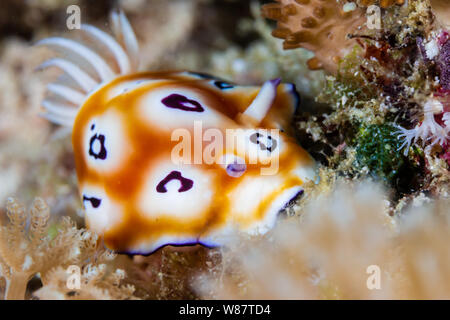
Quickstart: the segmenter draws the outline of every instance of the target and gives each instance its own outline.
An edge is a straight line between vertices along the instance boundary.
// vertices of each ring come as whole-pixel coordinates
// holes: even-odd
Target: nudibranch
[[[50,59],[41,68],[54,67],[64,70],[65,79],[48,85],[49,96],[41,103],[46,111],[43,115],[52,122],[72,128],[72,139],[80,195],[85,209],[86,225],[101,235],[109,249],[132,254],[149,254],[166,245],[180,245],[201,244],[207,246],[222,245],[233,229],[252,234],[262,234],[274,226],[278,214],[288,202],[303,192],[303,186],[306,181],[316,179],[314,160],[288,135],[291,118],[300,100],[293,84],[281,84],[279,79],[267,81],[262,87],[237,85],[205,74],[192,72],[139,72],[138,43],[129,22],[122,12],[113,12],[111,22],[114,37],[88,24],[80,27],[90,44],[57,37],[42,40],[38,43],[59,51],[66,57]],[[228,143],[230,132],[235,143]]]

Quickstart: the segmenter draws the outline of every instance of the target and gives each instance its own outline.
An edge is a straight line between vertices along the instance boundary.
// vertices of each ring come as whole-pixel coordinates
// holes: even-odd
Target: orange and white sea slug
[[[102,235],[107,246],[116,251],[139,254],[148,254],[165,245],[202,244],[206,246],[220,245],[233,228],[255,234],[266,232],[274,225],[279,211],[293,198],[302,193],[304,181],[315,179],[315,165],[311,157],[288,134],[290,120],[299,102],[299,97],[293,84],[280,84],[279,79],[268,81],[261,87],[239,86],[204,74],[188,72],[138,72],[138,47],[136,38],[128,21],[123,13],[112,13],[112,22],[115,38],[92,26],[84,25],[81,30],[101,52],[76,41],[57,37],[42,40],[38,43],[58,50],[65,54],[65,59],[57,58],[45,62],[42,67],[54,66],[63,70],[70,81],[49,84],[48,89],[52,96],[43,101],[44,116],[55,123],[72,127],[72,139],[80,193],[85,209],[87,226]],[[229,144],[230,131],[234,142]]]

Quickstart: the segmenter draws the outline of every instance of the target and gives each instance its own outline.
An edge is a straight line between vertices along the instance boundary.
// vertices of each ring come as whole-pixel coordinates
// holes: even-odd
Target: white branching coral
[[[48,284],[54,284],[55,278],[59,270],[65,271],[69,265],[76,265],[85,270],[85,278],[92,274],[90,267],[85,267],[90,263],[94,265],[101,265],[113,259],[114,255],[100,246],[97,235],[84,229],[78,229],[68,217],[64,217],[57,225],[57,235],[52,234],[49,224],[50,210],[44,200],[40,198],[35,199],[29,212],[13,198],[8,198],[7,203],[7,216],[10,223],[0,226],[0,276],[6,280],[6,299],[24,299],[28,282],[34,275],[39,274],[45,289]],[[88,281],[89,286],[98,284],[98,278],[94,282]],[[104,290],[110,289],[107,285],[103,285]],[[93,273],[97,275],[105,275],[101,272]],[[114,296],[114,292],[109,294]]]
[[[399,139],[403,139],[403,142],[399,149],[400,150],[404,149],[404,155],[408,154],[410,146],[414,143],[416,143],[420,140],[423,146],[425,143],[432,142],[428,145],[431,147],[436,144],[443,145],[447,142],[450,128],[450,117],[448,112],[443,114],[443,118],[445,127],[442,127],[435,119],[435,115],[442,114],[444,110],[442,103],[435,99],[431,98],[425,103],[423,121],[418,124],[412,129],[406,129],[400,126],[397,126],[399,130],[397,133]]]

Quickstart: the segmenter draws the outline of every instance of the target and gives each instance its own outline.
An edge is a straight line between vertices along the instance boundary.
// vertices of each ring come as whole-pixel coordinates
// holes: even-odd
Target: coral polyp
[[[443,105],[437,100],[431,99],[425,103],[424,108],[423,120],[412,129],[409,130],[399,127],[399,138],[403,139],[403,143],[399,149],[404,149],[404,155],[408,153],[410,145],[415,142],[421,141],[422,145],[427,144],[429,148],[437,144],[444,146],[449,138],[448,134],[450,129],[448,121],[444,121],[444,127],[436,121],[435,116],[443,114],[442,119],[448,119],[450,113],[443,113]]]

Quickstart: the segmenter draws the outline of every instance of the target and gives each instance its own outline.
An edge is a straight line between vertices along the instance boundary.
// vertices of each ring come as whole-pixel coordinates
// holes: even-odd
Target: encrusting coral
[[[79,297],[77,292],[67,295],[63,295],[64,291],[70,291],[66,286],[66,281],[61,282],[68,266],[75,265],[83,270],[82,285],[83,293],[80,297],[101,298],[132,298],[133,288],[129,286],[119,286],[119,280],[123,278],[123,271],[117,270],[112,274],[106,272],[106,262],[114,259],[114,254],[107,250],[103,249],[99,243],[97,235],[84,229],[77,229],[73,222],[66,216],[55,226],[49,225],[50,211],[44,200],[38,197],[34,201],[29,212],[13,198],[8,198],[7,203],[7,215],[9,223],[0,226],[0,275],[6,279],[5,299],[24,299],[28,283],[34,275],[39,275],[43,285],[38,294],[42,299]]]
[[[322,68],[331,73],[336,74],[339,62],[343,57],[351,52],[354,46],[358,46],[356,39],[349,38],[348,35],[361,33],[366,29],[365,24],[366,21],[365,12],[362,8],[354,7],[353,10],[344,11],[343,4],[337,1],[301,0],[279,0],[279,2],[267,4],[262,7],[262,14],[266,17],[277,21],[278,27],[271,33],[275,37],[284,39],[283,45],[284,49],[305,48],[315,53],[315,57],[308,61],[308,66],[312,69],[318,69]]]

